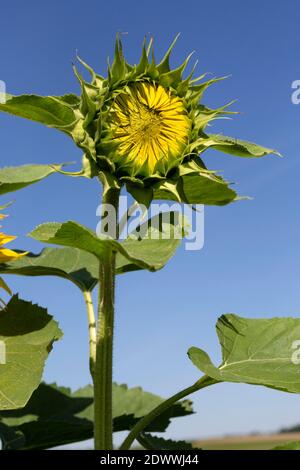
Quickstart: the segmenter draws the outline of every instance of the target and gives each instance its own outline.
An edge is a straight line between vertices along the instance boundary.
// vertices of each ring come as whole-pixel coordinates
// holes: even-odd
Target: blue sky
[[[214,131],[254,141],[278,149],[286,158],[273,157],[252,161],[213,152],[206,153],[205,161],[210,168],[223,171],[228,180],[234,181],[240,194],[252,196],[254,200],[239,202],[223,208],[205,208],[205,246],[200,252],[187,252],[181,249],[165,269],[157,273],[133,273],[118,279],[114,377],[116,381],[132,386],[140,385],[149,391],[167,396],[194,382],[200,375],[187,358],[186,351],[192,344],[208,351],[217,363],[221,358],[214,327],[217,317],[227,311],[249,317],[298,316],[300,311],[299,197],[300,107],[291,103],[291,82],[300,78],[298,50],[300,5],[296,1],[278,2],[252,0],[247,3],[233,0],[208,2],[200,1],[119,1],[20,1],[12,0],[1,5],[0,55],[1,59],[0,79],[5,81],[9,93],[61,94],[79,91],[71,66],[76,52],[101,73],[105,73],[107,56],[113,54],[113,45],[116,32],[124,32],[124,48],[129,62],[137,61],[144,34],[153,34],[157,57],[163,53],[177,32],[182,33],[174,52],[173,65],[179,64],[192,49],[199,60],[198,72],[233,76],[206,92],[205,103],[213,107],[238,98],[234,108],[242,113],[230,121],[217,121]],[[245,385],[223,384],[207,389],[193,397],[197,414],[177,421],[169,430],[172,437],[195,437],[242,432],[272,430],[300,422],[300,400],[298,396]],[[89,382],[86,316],[82,297],[74,286],[60,279],[9,277],[10,286],[23,297],[47,306],[64,331],[64,339],[55,346],[45,369],[45,380],[77,388]],[[14,247],[36,251],[42,249],[40,244],[27,238],[26,234],[41,222],[73,219],[94,228],[98,222],[95,212],[100,199],[99,185],[95,182],[56,175],[43,182],[3,198],[1,204],[14,198],[15,202],[5,223],[6,232],[19,235]],[[65,135],[40,125],[0,114],[1,166],[29,163],[55,163],[80,160],[80,152]]]

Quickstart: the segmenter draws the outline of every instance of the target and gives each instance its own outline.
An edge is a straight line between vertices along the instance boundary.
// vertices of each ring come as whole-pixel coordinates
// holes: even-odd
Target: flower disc
[[[131,173],[150,176],[157,172],[166,172],[179,160],[188,141],[190,126],[190,121],[182,100],[160,85],[144,81],[126,86],[122,92],[115,98],[112,109],[112,119],[111,123],[112,137],[117,146],[116,151],[113,157],[120,166],[131,169]]]

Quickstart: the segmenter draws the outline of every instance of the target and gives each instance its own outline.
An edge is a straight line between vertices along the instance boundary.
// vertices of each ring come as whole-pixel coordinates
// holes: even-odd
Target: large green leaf
[[[5,274],[12,274],[28,276],[55,276],[70,280],[72,282],[83,291],[91,291],[97,284],[98,280],[99,262],[95,256],[87,252],[74,248],[53,248],[47,247],[38,254],[31,253],[16,260],[4,264],[0,264],[0,273]],[[130,262],[118,252],[116,260],[116,274],[121,274],[142,269],[141,267]]]
[[[151,435],[151,434],[146,433],[139,436],[138,441],[145,449],[150,450],[169,450],[173,451],[186,450],[192,450],[193,448],[192,444],[188,442],[184,441],[175,441]]]
[[[149,231],[144,223],[141,227],[144,238],[139,239],[137,233],[133,234],[125,241],[121,242],[103,237],[97,237],[96,233],[90,229],[72,221],[64,223],[58,223],[54,222],[41,224],[30,234],[31,237],[43,242],[76,248],[80,249],[92,254],[101,260],[103,257],[107,248],[110,247],[117,252],[128,261],[130,266],[134,265],[151,271],[155,271],[162,268],[173,255],[180,242],[183,235],[183,228],[182,224],[176,225],[168,224],[154,224],[157,230],[154,227],[155,236],[149,237]],[[169,233],[169,238],[162,238]],[[120,270],[123,263],[120,259]],[[156,233],[160,231],[160,236]]]
[[[145,391],[140,387],[129,388],[124,384],[121,385],[113,384],[113,406],[114,432],[129,430],[143,417],[159,405],[164,401],[161,397]],[[184,400],[174,405],[152,422],[147,431],[164,432],[170,423],[170,419],[191,414],[193,412],[190,400]],[[93,397],[93,390],[92,386],[86,386],[73,394],[74,397]],[[93,421],[93,408],[92,406],[77,415],[80,417]]]
[[[17,430],[13,427],[8,426],[0,422],[0,450],[4,450],[8,449],[12,450],[16,450],[22,447],[25,443],[25,438],[21,431]]]
[[[99,261],[94,255],[86,251],[75,248],[68,247],[64,248],[53,248],[47,247],[38,254],[29,253],[28,255],[4,264],[0,264],[0,273],[5,274],[13,274],[29,276],[57,276],[70,280],[83,291],[91,291],[96,286],[98,281]],[[149,230],[145,230],[146,222],[131,233],[125,245],[129,253],[135,253],[141,259],[147,260],[152,270],[160,269],[165,262],[172,256],[181,240],[179,239],[168,240],[170,241],[145,239],[137,242],[133,239],[137,238],[139,233],[149,234]],[[118,251],[116,259],[116,274],[120,274],[143,269],[141,263],[136,264],[131,258],[129,259]],[[155,217],[149,222],[151,224]]]
[[[31,253],[16,260],[4,264],[0,264],[0,273],[7,274],[15,274],[29,276],[58,276],[70,280],[82,290],[87,291],[92,290],[97,283],[98,277],[99,264],[96,258],[89,253],[75,248],[46,248],[39,254],[35,254]]]
[[[139,267],[155,271],[163,268],[175,253],[183,238],[189,229],[189,221],[178,212],[172,211],[158,214],[139,226],[129,234],[128,238],[122,243],[122,247],[126,249],[127,255],[121,251],[118,253],[129,261],[125,266],[126,271],[136,270]],[[119,256],[117,259],[117,267],[119,272],[122,273],[122,260]],[[145,264],[139,262],[134,262],[135,259],[140,260]],[[133,261],[135,267],[131,266]]]
[[[191,360],[200,370],[210,377],[218,381],[239,382],[266,386],[287,392],[300,393],[300,368],[297,362],[297,347],[299,347],[300,329],[300,318],[247,319],[231,314],[221,316],[216,326],[222,350],[222,363],[218,368],[214,366],[209,357],[204,351],[195,347],[190,348],[188,353]]]
[[[214,148],[225,153],[230,154],[236,156],[250,158],[255,158],[262,157],[267,155],[274,154],[281,156],[276,150],[264,147],[251,142],[246,141],[222,135],[211,134],[207,137],[210,137],[209,146]]]
[[[10,449],[16,445],[15,436],[18,436],[19,449],[43,449],[88,439],[93,437],[93,386],[87,386],[71,393],[70,389],[63,387],[58,387],[54,384],[48,385],[42,383],[33,394],[26,406],[22,409],[0,413],[0,434],[5,442],[6,448]],[[138,387],[130,389],[125,385],[113,385],[114,412],[114,431],[130,430],[139,419],[163,401],[160,397],[144,391]],[[172,418],[192,414],[191,402],[186,400],[179,403],[169,410],[167,415],[152,423],[150,431],[164,431]]]
[[[45,362],[54,342],[60,338],[62,334],[57,324],[44,308],[26,301],[19,299],[18,296],[13,296],[5,308],[0,311],[0,342],[5,345],[5,359],[4,363],[0,363],[0,409],[16,409],[24,406],[29,399],[33,391],[37,388],[40,383]]]
[[[6,103],[0,103],[0,111],[1,111],[44,124],[50,127],[61,128],[72,124],[76,117],[74,112],[70,103],[74,104],[76,99],[72,99],[72,95],[65,95],[65,97],[42,96],[32,95],[11,96],[7,95]]]
[[[76,414],[89,407],[93,401],[90,397],[76,398],[72,397],[70,389],[62,387],[58,387],[54,384],[48,385],[42,383],[32,395],[30,399],[24,408],[12,411],[0,412],[0,423],[19,435],[23,436],[23,441],[20,442],[19,447],[25,449],[37,449],[50,447],[71,442],[75,442],[90,438],[93,432],[93,427],[90,421],[76,417]],[[12,449],[12,442],[7,432],[1,435],[7,449]]]
[[[8,167],[0,169],[0,195],[18,190],[37,182],[56,172],[58,170],[62,168],[62,165],[43,165],[33,164],[31,165],[26,165],[14,167]]]

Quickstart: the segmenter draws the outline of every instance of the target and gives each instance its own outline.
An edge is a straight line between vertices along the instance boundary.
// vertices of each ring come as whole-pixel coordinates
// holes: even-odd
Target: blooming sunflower
[[[220,205],[226,204],[236,199],[238,195],[218,173],[207,169],[202,159],[203,154],[209,147],[232,155],[247,157],[261,157],[276,151],[252,143],[220,135],[207,133],[214,120],[233,114],[228,108],[230,103],[215,109],[210,108],[201,102],[206,88],[226,77],[206,79],[206,73],[194,78],[195,65],[188,74],[186,70],[192,54],[177,68],[170,69],[170,55],[177,39],[177,36],[160,62],[156,62],[152,40],[143,44],[141,58],[137,64],[131,65],[125,60],[120,40],[117,36],[113,63],[108,68],[106,77],[99,75],[87,64],[78,57],[78,61],[88,72],[91,78],[87,80],[73,67],[81,87],[81,95],[48,96],[24,95],[17,97],[8,97],[6,104],[0,104],[0,110],[37,121],[66,133],[84,153],[82,169],[74,173],[56,170],[71,176],[99,177],[105,188],[125,186],[138,202],[150,203],[152,199],[169,199],[192,204],[198,203]]]
[[[165,173],[181,156],[188,141],[191,124],[183,100],[158,84],[144,81],[127,86],[116,98],[112,107],[110,125],[113,139],[117,144],[116,150],[113,156],[113,161],[120,166],[143,176],[153,175],[157,172]]]
[[[159,181],[166,180],[172,170],[178,168],[181,163],[189,161],[198,155],[200,147],[205,148],[205,134],[199,138],[199,133],[209,121],[222,114],[228,114],[224,107],[217,110],[198,108],[198,102],[205,88],[219,79],[213,79],[198,86],[196,85],[203,76],[198,79],[192,79],[193,72],[184,80],[182,76],[190,57],[177,69],[170,70],[169,59],[175,40],[161,62],[156,65],[151,40],[148,46],[144,43],[141,60],[137,65],[132,66],[127,63],[123,55],[121,41],[117,37],[114,61],[106,79],[99,76],[79,58],[79,61],[92,73],[92,83],[88,83],[75,71],[82,87],[81,106],[82,120],[78,120],[74,136],[77,144],[86,151],[85,157],[91,161],[96,171],[110,171],[121,182],[146,188],[151,187]],[[152,60],[148,60],[152,51]]]
[[[154,56],[152,39],[148,45],[144,41],[140,62],[135,65],[128,64],[124,58],[121,41],[117,36],[113,65],[108,67],[108,76],[105,78],[95,73],[93,69],[79,58],[80,63],[91,73],[91,82],[87,82],[73,67],[82,89],[79,103],[71,102],[77,116],[73,124],[61,130],[70,134],[79,147],[84,150],[83,169],[74,175],[99,176],[105,184],[118,185],[126,184],[127,189],[139,202],[150,203],[153,198],[172,199],[188,203],[225,204],[235,199],[237,195],[221,177],[214,172],[207,170],[200,156],[206,150],[211,147],[224,152],[245,156],[251,156],[251,150],[259,157],[275,151],[257,146],[249,148],[252,144],[223,136],[206,134],[206,129],[213,120],[233,113],[227,110],[228,105],[215,109],[209,108],[201,103],[204,91],[211,85],[224,78],[214,78],[204,81],[206,74],[193,78],[195,66],[187,77],[183,76],[191,55],[177,68],[170,69],[170,55],[177,39],[177,36],[161,61],[156,63]]]

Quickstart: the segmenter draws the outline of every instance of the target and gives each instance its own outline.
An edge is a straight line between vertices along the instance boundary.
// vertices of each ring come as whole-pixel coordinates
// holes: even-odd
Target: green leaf
[[[300,442],[298,441],[292,441],[279,445],[272,449],[273,450],[300,450]]]
[[[136,228],[122,244],[127,252],[127,256],[123,255],[131,262],[135,258],[144,262],[147,270],[155,271],[164,267],[168,261],[172,258],[181,242],[184,235],[189,230],[189,223],[181,214],[175,211],[158,214]],[[117,258],[119,272],[121,270],[120,262]],[[141,263],[137,262],[134,265],[142,267]],[[130,264],[125,266],[127,270],[130,270]]]
[[[62,168],[62,165],[45,165],[31,164],[33,165],[28,165],[13,167],[7,167],[0,169],[0,195],[1,195],[18,190],[37,182],[56,172],[58,170]]]
[[[75,248],[46,248],[39,254],[28,253],[28,255],[4,264],[0,264],[0,273],[5,274],[13,274],[29,276],[58,276],[70,280],[83,291],[90,291],[94,288],[98,281],[98,276],[99,264],[95,256]]]
[[[181,240],[182,234],[182,224],[175,225],[177,223],[154,224],[154,217],[151,223],[158,228],[150,231],[156,233],[155,238],[147,238],[150,232],[146,230],[146,223],[141,226],[144,238],[138,238],[134,239],[134,234],[127,240],[122,243],[105,237],[100,238],[90,229],[72,221],[61,223],[54,222],[41,224],[33,231],[29,235],[33,238],[43,242],[77,248],[89,252],[101,260],[103,257],[108,246],[109,246],[129,261],[131,266],[135,265],[143,269],[147,269],[151,271],[155,271],[162,268],[173,255]],[[168,234],[170,230],[170,237],[163,239],[164,235]]]
[[[246,141],[226,136],[220,135],[211,134],[207,136],[210,139],[209,146],[214,148],[225,153],[230,154],[236,156],[250,158],[256,158],[261,157],[272,154],[280,156],[282,155],[276,151],[276,150],[264,147],[251,142]]]
[[[24,301],[18,298],[18,296],[13,296],[5,308],[0,311],[0,338],[1,344],[4,344],[4,363],[0,363],[0,410],[21,408],[26,404],[32,393],[38,386],[41,380],[44,365],[48,355],[52,348],[52,344],[63,335],[57,324],[44,308],[30,302]]]
[[[72,104],[75,103],[74,98],[70,98],[70,94],[63,97],[43,96],[32,95],[10,96],[8,94],[6,103],[0,103],[0,111],[1,111],[44,124],[50,127],[54,127],[59,129],[69,125],[75,120],[76,116],[70,105],[70,99]]]
[[[229,187],[229,184],[220,177],[213,174],[197,174],[186,175],[182,177],[183,189],[187,202],[190,204],[221,205],[225,205],[233,201],[237,198],[237,193]]]
[[[214,366],[209,357],[204,351],[195,347],[190,348],[188,353],[191,360],[200,370],[210,377],[218,381],[234,382],[260,385],[292,393],[300,393],[300,370],[296,355],[300,337],[300,319],[294,318],[247,319],[231,314],[221,316],[216,325],[218,335],[222,350],[222,363],[218,368]]]
[[[132,262],[128,261],[128,259],[120,254],[121,253],[117,253],[116,258],[116,273],[117,275],[121,274],[125,274],[131,272],[138,271],[143,269],[142,267]]]
[[[113,393],[113,405],[114,431],[121,431],[130,430],[142,418],[164,401],[161,397],[145,391],[140,387],[128,388],[125,384],[119,385],[114,384]],[[171,407],[167,411],[152,422],[147,431],[158,432],[164,432],[170,423],[171,418],[186,416],[193,413],[191,402],[188,400],[184,400]]]
[[[179,174],[180,178],[176,181],[160,182],[155,186],[154,199],[165,199],[179,201],[190,204],[220,205],[224,205],[234,201],[237,197],[236,193],[224,179],[213,171],[209,171],[201,167],[199,159],[179,165]]]
[[[83,291],[92,291],[98,282],[99,261],[94,255],[81,249],[68,247],[64,248],[53,248],[47,247],[38,254],[30,253],[26,256],[20,258],[11,262],[0,264],[0,274],[12,274],[30,276],[57,276],[71,281]],[[148,224],[147,221],[136,229],[124,243],[129,254],[138,255],[139,259],[147,261],[152,270],[160,269],[171,257],[175,252],[181,240],[181,239],[162,240],[156,239],[153,240],[145,238],[149,235]],[[132,259],[118,252],[116,258],[116,274],[121,274],[142,269],[141,263],[135,263]],[[164,229],[156,222],[157,216],[149,221],[150,226],[158,227],[158,231]],[[134,240],[139,237],[139,234],[144,234],[145,239],[138,241]],[[167,230],[169,224],[165,223]]]
[[[146,433],[139,436],[138,441],[145,449],[150,450],[169,450],[173,451],[186,450],[192,450],[193,448],[192,444],[185,441],[179,441],[167,440],[163,438],[155,436]]]
[[[93,434],[93,426],[91,422],[85,419],[79,418],[75,415],[90,406],[93,401],[92,398],[86,397],[73,398],[70,389],[62,387],[57,387],[56,384],[47,385],[42,383],[32,395],[25,407],[19,410],[0,412],[0,424],[4,425],[23,436],[23,442],[20,443],[19,448],[26,449],[43,449],[91,438]],[[7,448],[11,448],[9,442]]]
[[[90,385],[80,389],[73,393],[68,388],[51,385],[41,384],[33,394],[26,406],[19,410],[0,412],[0,423],[23,437],[25,441],[21,442],[19,448],[24,449],[43,449],[88,439],[93,437],[93,389]],[[144,391],[138,387],[130,389],[125,385],[119,385],[113,384],[114,418],[114,432],[129,430],[136,424],[136,422],[164,400],[160,397]],[[164,431],[172,418],[192,414],[191,402],[186,400],[173,406],[167,415],[163,416],[160,420],[152,423],[150,431]]]
[[[54,99],[57,100],[63,104],[66,105],[76,108],[79,107],[80,103],[80,98],[79,96],[75,94],[74,94],[71,93],[60,96],[53,96]]]
[[[13,428],[6,425],[0,422],[0,450],[6,450],[11,449],[11,450],[15,449],[15,450],[19,448],[25,444],[25,440],[24,436],[21,431],[18,431]]]
[[[96,257],[84,251],[74,248],[53,248],[47,247],[38,254],[30,253],[28,255],[8,263],[0,264],[0,273],[5,274],[11,274],[27,276],[55,276],[70,280],[72,282],[83,291],[92,291],[98,282],[99,262]],[[121,274],[142,269],[141,267],[128,261],[125,257],[118,253],[116,259],[116,274]]]

